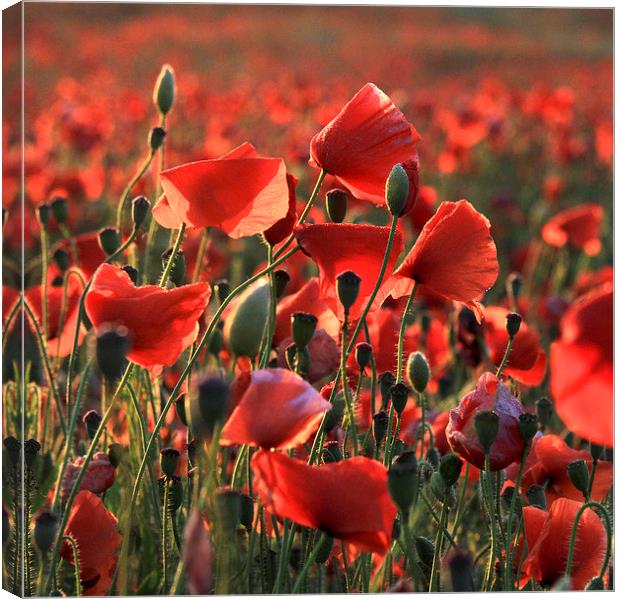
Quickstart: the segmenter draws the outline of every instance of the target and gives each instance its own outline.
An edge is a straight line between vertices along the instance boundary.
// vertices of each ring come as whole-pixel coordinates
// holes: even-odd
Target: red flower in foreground
[[[494,284],[498,274],[498,265],[496,247],[490,233],[490,224],[487,218],[475,210],[471,204],[464,199],[457,202],[443,202],[435,214],[424,226],[416,242],[394,274],[400,280],[394,288],[393,295],[397,298],[410,293],[414,281],[430,288],[435,292],[449,299],[462,302],[475,312],[479,320],[483,317],[481,308],[477,300]]]
[[[290,209],[290,190],[284,163],[281,159],[258,157],[252,144],[244,144],[218,159],[197,161],[169,169],[160,173],[166,199],[159,202],[153,211],[155,219],[164,227],[175,228],[184,223],[192,227],[218,227],[234,238],[249,236],[266,231],[286,217]]]
[[[551,345],[551,391],[558,414],[568,428],[580,436],[600,445],[614,446],[613,426],[613,285],[605,285],[573,302],[561,320],[561,337]]]
[[[279,518],[288,518],[302,525],[322,530],[334,537],[349,542],[362,551],[369,551],[384,554],[390,546],[393,521],[396,515],[396,508],[390,498],[387,488],[387,470],[379,463],[364,457],[357,457],[317,467],[309,466],[305,463],[274,452],[259,451],[252,457],[252,467],[255,477],[255,487],[264,505]]]
[[[79,549],[80,571],[82,587],[85,595],[105,595],[110,590],[117,562],[117,551],[121,541],[121,536],[116,530],[117,520],[111,512],[106,508],[101,499],[89,491],[80,491],[76,496],[68,519],[65,534],[72,536],[76,541]],[[73,552],[69,543],[64,543],[61,552],[63,558],[73,563]]]
[[[343,108],[337,116],[312,139],[310,147],[311,165],[321,168],[338,178],[357,198],[370,200],[377,204],[384,204],[385,182],[392,168],[395,164],[417,159],[417,144],[420,138],[413,126],[408,123],[404,115],[393,103],[390,98],[372,83],[367,83]]]
[[[542,237],[545,242],[556,247],[562,247],[568,244],[577,249],[583,249],[585,253],[591,256],[599,253],[601,248],[600,235],[603,216],[603,207],[597,204],[584,204],[565,210],[554,216],[545,224],[542,230]]]
[[[494,471],[501,470],[515,461],[520,459],[524,448],[524,443],[519,431],[519,415],[525,412],[520,401],[511,395],[509,388],[499,381],[495,375],[487,372],[481,376],[475,389],[461,399],[458,406],[450,411],[450,421],[446,429],[446,437],[453,451],[479,469],[484,469],[484,450],[475,430],[474,418],[477,413],[485,411],[494,411],[499,417],[499,430],[496,439],[490,449],[490,468]]]
[[[560,498],[553,503],[548,512],[529,506],[523,508],[525,535],[529,550],[523,563],[520,583],[521,589],[531,577],[544,586],[551,586],[565,574],[571,532],[577,513],[583,503],[564,498]],[[573,590],[583,590],[588,581],[599,574],[603,563],[606,545],[606,531],[599,517],[592,510],[588,509],[581,516],[577,531],[574,556],[571,574],[571,586]]]
[[[344,315],[344,310],[337,297],[336,288],[336,277],[344,271],[354,271],[361,279],[360,291],[356,301],[350,309],[349,317],[352,322],[359,318],[378,280],[389,234],[389,228],[365,224],[345,224],[328,223],[302,226],[295,228],[295,235],[300,246],[318,265],[320,289],[322,298],[336,315],[342,320]],[[403,248],[402,235],[397,230],[385,274],[373,307],[378,307],[392,290],[393,282],[391,275],[396,261]]]
[[[264,369],[252,372],[250,383],[222,430],[220,443],[224,445],[247,444],[268,449],[283,449],[292,448],[306,441],[311,434],[317,429],[324,413],[331,408],[331,404],[322,397],[310,384],[294,372],[282,369]]]
[[[546,483],[546,489],[547,507],[562,496],[577,501],[583,501],[583,495],[572,483],[567,472],[568,465],[575,460],[584,460],[591,471],[592,463],[592,457],[588,451],[581,451],[570,448],[558,435],[546,435],[533,441],[532,447],[527,459],[521,487],[523,493],[533,484],[542,485]],[[611,488],[613,475],[612,466],[610,462],[600,461],[597,466],[591,496],[592,500],[599,502],[603,500]]]
[[[103,323],[114,323],[126,326],[130,334],[131,346],[127,356],[129,360],[147,368],[164,365],[171,366],[179,356],[195,339],[198,331],[198,320],[208,304],[211,293],[210,285],[204,283],[200,283],[178,287],[171,290],[166,290],[154,285],[135,286],[126,272],[115,266],[104,264],[95,273],[92,284],[85,301],[86,313],[97,331]]]

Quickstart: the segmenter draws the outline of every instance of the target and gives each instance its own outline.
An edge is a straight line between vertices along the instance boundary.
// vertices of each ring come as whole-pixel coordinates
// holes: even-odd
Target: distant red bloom
[[[420,137],[415,129],[385,93],[371,83],[367,83],[343,108],[337,116],[312,139],[310,149],[311,159],[309,164],[323,169],[335,176],[358,198],[370,200],[377,204],[383,204],[386,178],[395,164],[417,159],[417,145]]]
[[[249,144],[245,144],[218,159],[197,161],[169,169],[160,174],[166,198],[153,209],[154,218],[164,227],[175,228],[182,222],[192,227],[218,227],[233,238],[247,237],[268,230],[289,213],[290,193],[284,162],[280,159],[256,157],[254,148]]]
[[[322,298],[336,315],[342,320],[344,313],[343,308],[338,300],[336,290],[336,277],[341,273],[349,270],[355,272],[361,279],[360,291],[357,299],[350,310],[350,318],[353,322],[359,318],[377,282],[386,248],[390,228],[364,224],[328,223],[302,226],[295,228],[295,235],[300,246],[318,265],[320,289]],[[397,230],[385,275],[374,303],[375,308],[379,306],[391,291],[393,283],[391,276],[396,260],[403,249],[402,235]]]
[[[431,219],[435,212],[435,207],[437,200],[437,192],[433,187],[424,185],[419,189],[415,203],[412,210],[409,214],[409,218],[412,225],[418,231],[422,230],[427,221]]]
[[[591,256],[599,253],[601,248],[600,237],[603,214],[603,209],[601,205],[590,203],[567,209],[552,217],[544,226],[542,230],[542,237],[545,242],[556,247],[562,247],[568,244],[577,249],[583,249],[585,253]]]
[[[321,328],[317,328],[314,333],[307,347],[310,357],[310,369],[308,373],[307,378],[310,383],[314,383],[324,378],[338,369],[340,361],[340,350],[334,338]],[[285,354],[286,348],[293,343],[293,337],[289,336],[281,342],[277,349],[278,357],[278,366],[284,369],[287,365]]]
[[[379,462],[363,457],[357,457],[316,467],[274,452],[259,451],[252,457],[252,467],[255,478],[255,488],[264,505],[279,518],[288,518],[301,525],[319,529],[338,539],[349,542],[362,551],[385,553],[389,548],[396,509],[390,498],[387,487],[387,471]]]
[[[503,373],[526,385],[537,385],[541,383],[546,371],[546,355],[540,344],[540,339],[538,333],[532,329],[523,321],[515,338]],[[506,316],[510,310],[496,306],[484,308],[484,337],[493,363],[499,367],[505,353],[509,338],[506,328]]]
[[[474,209],[472,205],[464,199],[457,202],[443,202],[435,214],[425,225],[416,242],[395,273],[396,280],[400,279],[393,291],[394,298],[409,294],[414,281],[428,287],[446,298],[464,303],[474,311],[480,320],[482,313],[478,300],[494,284],[498,274],[498,264],[495,244],[490,234],[490,224],[488,219]]]
[[[79,490],[87,490],[97,494],[105,491],[113,484],[115,477],[115,468],[111,463],[107,453],[101,452],[97,452],[90,461]],[[68,496],[82,468],[84,461],[84,457],[80,456],[74,461],[69,463],[66,468],[62,483],[62,491],[64,497]]]
[[[531,577],[544,586],[551,586],[565,574],[571,532],[576,515],[583,503],[565,498],[560,498],[553,503],[548,512],[529,506],[523,508],[525,534],[529,550],[523,563],[520,584],[522,589]],[[571,586],[573,590],[583,590],[588,581],[599,574],[603,563],[606,545],[606,532],[601,520],[592,510],[588,509],[582,515],[578,526],[571,575]]]
[[[548,506],[561,497],[565,497],[577,501],[583,501],[583,495],[572,483],[567,473],[567,467],[573,461],[583,459],[591,470],[592,464],[592,457],[588,451],[582,451],[571,449],[558,435],[546,435],[538,439],[535,439],[526,463],[526,467],[523,477],[521,486],[523,493],[533,484],[542,485],[546,483],[546,494]],[[600,461],[597,466],[591,497],[595,501],[602,501],[611,488],[613,474],[611,462]]]
[[[117,551],[121,542],[121,535],[116,531],[117,519],[105,506],[100,498],[89,491],[83,490],[76,495],[67,523],[65,534],[72,536],[76,541],[79,549],[80,571],[82,587],[85,595],[105,595],[110,590],[118,558]],[[64,543],[61,552],[63,558],[73,563],[73,551],[68,543]]]
[[[479,469],[484,469],[484,450],[478,438],[474,424],[474,418],[477,413],[485,411],[494,411],[499,417],[499,431],[497,437],[490,450],[490,468],[494,471],[500,470],[520,459],[524,448],[524,443],[519,431],[519,417],[524,411],[521,401],[511,395],[510,390],[494,374],[487,372],[481,376],[475,389],[461,399],[458,406],[450,411],[450,421],[446,429],[446,437],[453,451]]]
[[[551,391],[558,414],[568,428],[580,436],[600,445],[613,446],[614,441],[613,426],[613,285],[607,284],[576,300],[565,313],[561,322],[561,337],[551,345]]]
[[[210,285],[203,283],[182,286],[167,291],[155,285],[135,286],[125,271],[109,264],[104,264],[98,269],[93,278],[93,282],[85,301],[86,313],[97,331],[103,323],[114,323],[124,325],[129,330],[131,345],[127,358],[131,361],[148,368],[156,366],[172,366],[179,356],[195,339],[198,331],[198,320],[208,304],[211,293]]]
[[[223,428],[220,441],[221,445],[246,444],[267,448],[283,449],[292,448],[305,442],[312,433],[316,431],[325,411],[331,410],[331,404],[323,399],[319,393],[306,381],[294,372],[282,369],[265,369],[252,372],[250,383]]]
[[[86,279],[89,279],[95,271],[105,260],[107,256],[100,247],[98,239],[98,231],[78,235],[72,238],[72,243],[64,239],[60,241],[52,247],[52,252],[58,248],[62,248],[68,253],[71,266],[78,266],[83,273]],[[48,277],[52,280],[54,276],[62,274],[55,263],[50,265],[48,273]],[[73,250],[76,250],[77,256],[77,263],[74,261]]]

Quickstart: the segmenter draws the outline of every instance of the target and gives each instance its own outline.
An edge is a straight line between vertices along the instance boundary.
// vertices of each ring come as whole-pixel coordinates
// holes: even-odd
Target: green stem
[[[346,361],[347,357],[346,346],[346,335],[348,324],[348,311],[345,312],[342,328],[341,355],[341,361],[340,368],[342,389],[347,409],[349,415],[350,425],[353,447],[353,455],[358,456],[358,443],[357,428],[355,418],[355,413],[350,394],[346,373]]]
[[[510,336],[508,341],[503,358],[498,368],[496,375],[499,378],[503,370],[506,365],[509,355],[511,351],[514,340],[514,336]]]
[[[506,540],[505,551],[506,559],[506,563],[504,579],[504,591],[509,591],[513,590],[512,553],[512,526],[513,516],[515,509],[517,496],[518,496],[525,465],[527,454],[527,445],[523,449],[519,470],[509,508],[507,521]]]
[[[429,592],[438,591],[440,590],[439,572],[439,568],[441,556],[443,536],[447,521],[449,509],[448,501],[444,500],[442,504],[442,508],[439,527],[437,533],[429,585]]]
[[[67,542],[71,545],[74,563],[75,594],[78,598],[82,594],[81,583],[80,564],[79,559],[79,550],[77,544],[75,540],[72,536],[68,535],[64,535],[62,539]]]
[[[116,222],[116,229],[120,232],[122,227],[123,213],[126,202],[133,188],[146,172],[152,162],[155,152],[150,151],[146,158],[136,172],[123,191],[117,207]]]
[[[46,341],[48,338],[49,329],[48,318],[48,291],[47,287],[48,275],[48,242],[46,226],[42,226],[40,234],[42,260],[41,258],[42,274],[41,278],[42,300],[42,322],[44,338]]]
[[[591,471],[589,483],[587,496],[588,500],[591,498],[594,480],[597,469],[598,461],[597,459],[593,459],[592,466],[592,471]]]
[[[400,383],[402,381],[403,369],[403,362],[404,340],[407,316],[417,291],[417,282],[415,282],[410,293],[404,310],[401,319],[398,341],[397,358],[397,372],[396,383]]]
[[[298,593],[312,564],[315,563],[317,557],[323,546],[328,540],[327,535],[323,534],[319,540],[315,545],[311,553],[306,559],[300,572],[293,586],[291,593],[294,594]]]
[[[171,255],[170,255],[160,279],[159,284],[160,287],[164,288],[168,280],[175,262],[179,250],[184,237],[185,232],[186,228],[186,224],[184,222],[179,229],[178,232],[175,243],[173,247]]]
[[[490,522],[491,548],[484,578],[483,591],[488,591],[490,586],[492,573],[495,557],[497,553],[496,540],[496,533],[495,514],[491,479],[490,472],[490,455],[488,451],[485,454],[485,465],[484,472],[480,474],[484,481],[484,492],[487,505]]]
[[[208,228],[205,228],[202,234],[197,254],[196,263],[194,271],[192,278],[192,283],[197,283],[199,280],[203,262],[209,238],[209,232]]]
[[[164,481],[165,488],[164,493],[164,498],[162,508],[162,533],[161,542],[162,544],[161,548],[162,552],[162,595],[166,595],[168,571],[168,563],[167,559],[168,549],[168,542],[167,538],[169,509],[168,510],[169,500],[169,481],[167,476]]]

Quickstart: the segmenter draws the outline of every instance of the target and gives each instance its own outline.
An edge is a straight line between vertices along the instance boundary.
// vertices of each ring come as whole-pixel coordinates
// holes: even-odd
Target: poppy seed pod
[[[291,317],[291,327],[293,339],[298,349],[302,349],[306,348],[311,339],[314,334],[318,320],[317,317],[311,314],[303,312],[296,312]]]
[[[183,250],[178,250],[176,254],[175,259],[170,271],[169,279],[177,286],[183,285],[185,281],[186,265],[185,255]],[[162,253],[162,267],[165,269],[168,262],[175,248],[170,248]]]
[[[53,259],[56,264],[61,271],[65,272],[69,267],[70,262],[68,252],[62,248],[57,248],[53,254]]]
[[[590,476],[587,464],[584,459],[578,459],[568,464],[567,469],[568,476],[575,487],[587,498],[590,480]]]
[[[148,142],[150,149],[153,153],[159,149],[162,145],[164,141],[166,135],[166,131],[161,127],[153,127],[149,133]]]
[[[400,217],[405,213],[408,207],[408,200],[410,189],[409,177],[404,167],[400,164],[395,164],[391,170],[386,181],[385,194],[386,203],[389,211],[393,216]]]
[[[506,314],[506,330],[511,339],[519,332],[522,320],[522,316],[520,314],[513,312]]]
[[[83,422],[86,428],[87,434],[90,440],[93,439],[98,429],[102,419],[100,415],[94,410],[89,410],[83,417]]]
[[[526,495],[529,505],[532,506],[537,507],[543,510],[546,510],[547,504],[545,492],[545,488],[543,486],[534,484],[529,487],[526,491]]]
[[[394,376],[391,372],[387,371],[380,374],[379,379],[380,390],[382,401],[381,407],[384,411],[387,407],[391,396],[390,393],[391,387],[395,384],[396,380]]]
[[[36,440],[31,438],[24,443],[24,460],[26,467],[32,469],[34,466],[41,448],[40,443]]]
[[[435,550],[435,546],[433,542],[426,537],[420,536],[415,536],[415,543],[416,551],[421,562],[429,568],[431,568],[433,563],[434,556]]]
[[[530,441],[534,437],[536,433],[538,428],[537,423],[537,419],[535,415],[531,413],[524,413],[519,415],[519,431],[524,441]]]
[[[344,459],[344,457],[340,445],[338,441],[330,441],[324,444],[322,455],[324,463],[329,463],[338,462]]]
[[[138,285],[139,275],[139,271],[134,267],[128,264],[120,268],[127,273],[131,280],[133,284],[137,286]]]
[[[160,463],[161,469],[163,473],[166,477],[170,477],[175,474],[177,468],[179,463],[180,455],[179,451],[173,448],[165,448],[160,451]]]
[[[539,422],[542,428],[546,427],[550,423],[553,416],[553,404],[548,398],[544,397],[536,401],[536,411]]]
[[[21,443],[14,436],[9,436],[4,439],[3,443],[7,453],[7,457],[10,464],[15,468],[19,466],[21,462]]]
[[[483,411],[477,413],[474,417],[474,423],[476,432],[479,440],[484,449],[485,453],[489,453],[492,446],[497,436],[499,428],[499,417],[494,411]]]
[[[388,489],[393,500],[403,514],[407,515],[413,503],[417,489],[417,460],[414,452],[409,451],[402,454],[392,463],[388,472]]]
[[[105,227],[100,230],[98,234],[98,239],[100,247],[107,256],[114,254],[121,245],[121,237],[119,231],[112,227]]]
[[[150,208],[150,202],[145,196],[141,195],[142,196],[138,196],[132,200],[132,217],[133,223],[135,227],[139,227],[143,223],[147,216]]]
[[[241,514],[241,493],[233,488],[226,487],[216,489],[214,497],[214,506],[216,517],[216,521],[224,534],[233,534],[237,527],[240,522]]]
[[[390,392],[391,400],[395,410],[399,416],[401,416],[406,406],[407,401],[409,396],[409,388],[402,383],[397,383],[391,387]]]
[[[286,270],[282,269],[274,270],[275,289],[276,293],[276,298],[279,300],[283,296],[290,281],[290,276]]]
[[[211,436],[216,425],[224,420],[228,409],[230,398],[230,391],[229,384],[218,375],[207,374],[198,381],[196,390],[190,394],[189,407],[188,411],[190,419],[190,427],[195,437],[201,440],[207,439]]]
[[[371,363],[373,352],[372,344],[371,346],[369,343],[364,342],[356,343],[355,350],[355,359],[361,372]]]
[[[47,227],[50,221],[51,217],[51,209],[50,204],[44,203],[37,206],[37,218],[42,228]]]
[[[326,195],[326,207],[328,215],[331,221],[335,223],[339,223],[343,222],[346,216],[347,209],[348,193],[342,189],[337,188],[328,191]]]
[[[355,302],[358,296],[361,282],[361,278],[352,271],[346,271],[336,276],[336,286],[337,296],[344,309],[346,314],[351,307]]]
[[[430,368],[427,360],[425,356],[422,352],[417,351],[409,355],[406,370],[408,379],[410,383],[417,392],[422,393],[426,390],[430,377]]]
[[[156,107],[162,115],[166,115],[172,107],[175,97],[175,80],[174,71],[170,65],[165,64],[162,68],[159,74],[154,88],[153,97],[153,101]]]
[[[45,510],[39,514],[35,520],[34,527],[34,542],[39,552],[43,555],[47,554],[52,547],[55,540],[58,528],[58,517],[55,513],[48,510]]]
[[[435,470],[439,467],[440,461],[440,456],[439,452],[435,446],[431,446],[428,450],[426,454],[426,461],[428,461]]]
[[[384,410],[381,410],[373,415],[373,434],[375,441],[376,446],[380,447],[381,444],[386,435],[389,419],[388,413]]]
[[[103,324],[99,329],[96,341],[96,358],[99,369],[105,378],[109,381],[115,381],[121,376],[125,367],[125,359],[130,347],[130,343],[127,328],[123,326],[116,326],[112,324]]]
[[[53,216],[57,223],[62,224],[66,223],[68,216],[68,204],[67,199],[63,197],[58,196],[53,198],[51,202],[51,208]]]
[[[449,453],[441,458],[439,466],[439,473],[448,487],[453,486],[457,482],[461,472],[463,463],[454,453]]]

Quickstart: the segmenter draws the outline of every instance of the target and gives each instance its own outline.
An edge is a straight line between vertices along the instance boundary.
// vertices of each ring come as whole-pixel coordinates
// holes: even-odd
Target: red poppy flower
[[[395,273],[395,277],[400,280],[393,290],[394,298],[410,294],[413,281],[429,287],[434,291],[449,299],[462,302],[472,309],[480,320],[483,314],[477,300],[494,284],[498,274],[498,264],[495,244],[490,234],[490,224],[488,219],[474,209],[472,205],[464,199],[457,202],[443,202],[435,214],[425,225],[416,242]]]
[[[603,214],[603,207],[597,204],[583,204],[576,207],[567,209],[552,217],[544,226],[542,230],[542,237],[545,242],[556,247],[562,247],[568,244],[577,249],[583,249],[585,253],[591,256],[599,253],[601,248],[600,237]]]
[[[578,501],[583,501],[583,495],[572,483],[567,472],[568,465],[575,460],[584,460],[591,471],[592,463],[592,457],[588,451],[581,451],[570,448],[558,435],[546,435],[534,441],[526,462],[526,466],[521,485],[522,492],[526,491],[533,484],[542,485],[546,483],[546,494],[548,507],[561,496]],[[602,501],[610,490],[613,476],[612,465],[605,461],[600,461],[597,466],[591,496],[594,501]]]
[[[565,498],[561,498],[553,503],[548,512],[529,506],[523,508],[525,533],[528,546],[528,553],[523,563],[520,583],[521,589],[532,578],[544,586],[551,586],[565,574],[571,532],[576,515],[583,503]],[[606,546],[606,532],[601,520],[592,510],[587,509],[582,515],[578,524],[571,576],[571,589],[576,590],[583,590],[588,581],[599,574],[603,563]]]
[[[83,273],[86,279],[89,279],[95,271],[105,260],[107,256],[101,248],[98,239],[98,232],[91,232],[74,236],[71,243],[65,239],[58,242],[52,249],[52,253],[58,248],[64,249],[68,254],[71,266],[78,266]],[[51,281],[55,276],[63,274],[54,262],[49,266],[48,277]],[[76,251],[77,262],[74,261],[73,251]]]
[[[273,452],[259,451],[252,457],[252,467],[255,478],[255,488],[265,506],[279,518],[288,518],[301,525],[319,529],[336,538],[349,542],[362,551],[385,553],[390,546],[393,521],[396,515],[396,508],[390,498],[387,487],[387,471],[379,462],[363,457],[357,457],[317,467],[309,466],[304,462]]]
[[[121,535],[116,531],[117,519],[105,506],[100,498],[89,491],[84,490],[79,492],[76,496],[68,519],[65,534],[72,536],[75,540],[79,550],[80,572],[84,595],[105,595],[110,590],[118,558],[117,553],[121,540]],[[61,552],[63,558],[73,564],[73,551],[68,543],[64,543]]]
[[[245,144],[218,159],[197,161],[169,169],[160,173],[163,188],[167,199],[160,201],[153,211],[155,219],[164,227],[175,228],[184,223],[192,227],[218,227],[233,238],[249,236],[268,230],[282,219],[286,218],[289,211],[289,189],[284,162],[278,158],[267,158],[252,156],[255,151],[251,144]]]
[[[114,481],[115,477],[115,468],[111,463],[108,454],[103,452],[97,452],[90,461],[79,490],[87,490],[96,494],[101,493],[110,488]],[[74,461],[69,463],[66,468],[62,483],[62,492],[64,497],[68,496],[82,468],[84,461],[84,457],[80,456]]]
[[[500,470],[521,458],[524,446],[524,442],[519,431],[519,416],[525,411],[520,401],[511,395],[509,388],[499,381],[495,375],[487,372],[481,376],[475,389],[461,399],[458,406],[450,411],[450,421],[446,429],[446,436],[453,451],[479,469],[484,469],[484,449],[478,438],[474,424],[474,418],[477,413],[485,411],[493,411],[499,416],[499,430],[496,439],[490,449],[490,467],[492,471]]]
[[[326,223],[322,224],[300,226],[295,229],[295,235],[300,246],[318,265],[320,289],[322,298],[336,315],[342,320],[344,315],[344,310],[337,297],[336,288],[336,276],[345,271],[354,271],[361,279],[359,295],[350,310],[349,316],[351,321],[358,320],[378,280],[389,236],[389,228],[365,224]],[[397,230],[383,280],[373,306],[378,307],[391,291],[393,283],[391,276],[396,260],[403,249],[402,235]]]
[[[540,344],[540,339],[538,333],[529,327],[523,320],[515,338],[503,373],[526,385],[539,385],[544,377],[546,369],[546,355]],[[505,353],[509,338],[506,328],[506,316],[510,310],[496,306],[484,308],[484,335],[486,344],[489,350],[491,361],[499,367]]]
[[[335,176],[358,198],[370,200],[377,204],[384,204],[385,181],[395,164],[417,159],[417,145],[420,137],[415,129],[385,93],[371,83],[367,83],[344,107],[337,116],[312,138],[310,147],[311,165],[321,168]]]
[[[127,356],[129,360],[147,368],[172,365],[183,351],[195,340],[198,330],[198,320],[208,304],[211,293],[210,285],[203,283],[183,286],[168,290],[152,285],[136,287],[126,272],[115,266],[105,263],[95,273],[91,287],[86,297],[85,304],[87,314],[97,331],[105,323],[114,323],[126,326],[130,335],[131,347]]]
[[[600,445],[614,446],[613,424],[613,285],[603,285],[573,303],[561,320],[561,338],[551,345],[551,391],[558,414],[568,428],[580,436]]]
[[[245,444],[267,448],[283,449],[292,448],[306,441],[317,428],[325,412],[331,409],[331,404],[323,399],[319,393],[306,381],[294,372],[282,369],[265,369],[252,372],[250,383],[222,430],[220,443],[224,445]]]

